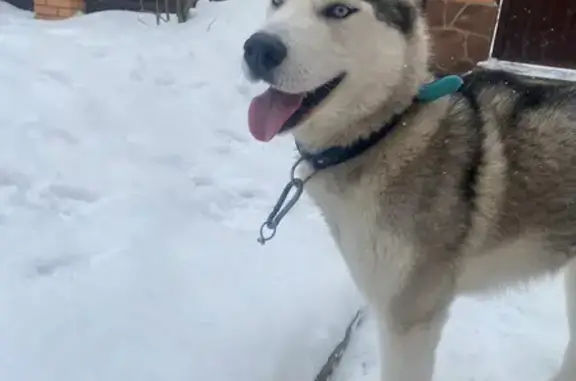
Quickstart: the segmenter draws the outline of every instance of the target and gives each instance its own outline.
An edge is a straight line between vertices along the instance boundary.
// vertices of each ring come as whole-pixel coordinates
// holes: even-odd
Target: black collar
[[[419,104],[419,100],[414,100],[412,104],[400,113],[395,114],[388,122],[365,138],[360,139],[347,146],[334,146],[317,153],[307,152],[296,140],[296,146],[303,160],[310,164],[315,171],[319,171],[331,167],[336,166],[359,156],[375,145],[389,135],[406,115],[411,111],[415,104]]]

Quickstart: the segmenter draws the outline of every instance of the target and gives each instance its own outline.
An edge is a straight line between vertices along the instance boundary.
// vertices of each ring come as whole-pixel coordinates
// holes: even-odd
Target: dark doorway
[[[502,7],[492,56],[497,59],[516,62],[566,68],[576,68],[576,0],[502,0]]]
[[[7,2],[8,3],[14,6],[24,10],[33,11],[34,6],[33,5],[33,0],[6,0]]]

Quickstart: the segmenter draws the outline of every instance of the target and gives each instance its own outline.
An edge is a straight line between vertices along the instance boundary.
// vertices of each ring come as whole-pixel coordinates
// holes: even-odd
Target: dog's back
[[[491,218],[488,222],[492,227],[484,245],[488,248],[492,246],[531,234],[538,234],[547,248],[561,257],[553,260],[558,264],[576,252],[576,87],[568,84],[533,84],[504,72],[478,71],[465,78],[465,84],[458,98],[473,112],[467,126],[471,127],[482,142],[477,158],[476,168],[472,170],[476,179],[477,212]],[[491,212],[482,198],[488,193],[488,203],[497,202],[498,209]],[[450,115],[446,120],[459,119]]]

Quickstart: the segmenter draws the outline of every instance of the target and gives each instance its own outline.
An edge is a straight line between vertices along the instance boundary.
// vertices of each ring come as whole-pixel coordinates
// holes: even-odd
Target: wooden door
[[[497,59],[516,62],[576,69],[576,0],[502,0],[501,12],[492,56]]]

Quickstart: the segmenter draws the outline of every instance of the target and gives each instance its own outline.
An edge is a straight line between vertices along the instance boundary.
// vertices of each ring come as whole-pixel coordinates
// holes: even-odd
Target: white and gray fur
[[[506,73],[479,71],[467,75],[462,92],[413,108],[392,134],[358,158],[316,174],[306,188],[321,210],[354,279],[378,315],[380,332],[382,381],[431,381],[436,350],[451,301],[460,292],[485,292],[525,282],[569,267],[566,282],[569,318],[572,337],[556,381],[576,380],[576,201],[576,88],[566,86],[529,84]],[[430,81],[428,35],[420,0],[339,0],[360,10],[345,20],[323,19],[321,9],[338,0],[284,0],[271,7],[267,21],[260,31],[278,36],[289,51],[269,82],[285,92],[309,92],[344,71],[347,78],[305,121],[290,131],[300,144],[313,151],[336,145],[347,145],[381,127],[397,112],[408,108],[421,85]]]

